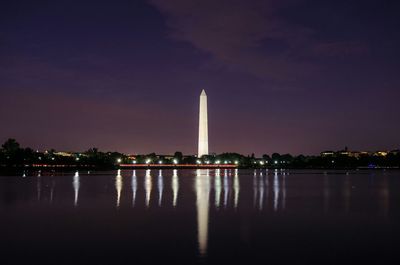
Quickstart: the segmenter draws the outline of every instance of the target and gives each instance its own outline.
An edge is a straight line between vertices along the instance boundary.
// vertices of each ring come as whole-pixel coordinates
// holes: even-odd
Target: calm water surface
[[[400,242],[400,171],[343,171],[255,170],[154,170],[130,170],[99,172],[67,172],[35,171],[0,177],[0,264],[243,264],[400,264],[399,252]]]

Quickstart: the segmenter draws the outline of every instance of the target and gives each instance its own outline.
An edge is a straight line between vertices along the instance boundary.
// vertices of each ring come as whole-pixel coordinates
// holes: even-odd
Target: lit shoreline
[[[234,164],[120,164],[119,167],[122,168],[197,168],[201,169],[214,168],[238,168],[238,165]]]

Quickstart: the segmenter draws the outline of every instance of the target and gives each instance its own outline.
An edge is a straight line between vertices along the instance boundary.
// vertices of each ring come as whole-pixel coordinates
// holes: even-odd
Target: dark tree
[[[269,161],[270,160],[270,156],[266,154],[262,155],[262,157],[264,160]]]
[[[281,156],[279,153],[273,153],[271,157],[272,157],[273,160],[280,160]]]
[[[2,146],[3,148],[3,155],[4,163],[8,166],[18,166],[23,164],[24,162],[24,150],[20,148],[20,144],[14,139],[9,138]]]
[[[11,138],[7,140],[2,146],[3,149],[6,154],[12,154],[17,152],[20,148],[20,144],[14,139]]]
[[[182,161],[183,156],[182,152],[177,151],[177,152],[174,153],[174,158],[177,159],[179,160],[177,161]]]

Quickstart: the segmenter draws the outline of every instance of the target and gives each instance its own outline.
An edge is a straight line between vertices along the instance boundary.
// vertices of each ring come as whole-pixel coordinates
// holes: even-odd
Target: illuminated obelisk
[[[199,130],[198,151],[198,157],[200,157],[204,155],[208,155],[208,128],[207,107],[207,96],[204,90],[205,89],[203,89],[200,96],[199,118]]]

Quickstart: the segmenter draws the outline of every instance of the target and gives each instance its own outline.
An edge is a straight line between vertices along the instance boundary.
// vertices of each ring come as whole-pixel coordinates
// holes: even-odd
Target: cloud
[[[267,78],[278,79],[287,78],[286,73],[294,73],[296,69],[304,74],[303,70],[311,66],[305,67],[306,63],[298,62],[290,58],[290,52],[297,46],[301,45],[309,39],[310,31],[305,28],[301,28],[289,25],[274,14],[281,7],[273,1],[244,1],[230,0],[214,1],[210,0],[194,1],[177,0],[171,1],[151,0],[152,4],[158,8],[166,17],[171,37],[177,40],[189,42],[195,47],[211,55],[225,66],[233,70],[244,71],[261,78]],[[278,42],[287,49],[275,54],[266,54],[262,46],[272,41]]]
[[[339,43],[318,41],[314,38],[314,30],[306,27],[291,23],[284,19],[280,11],[299,3],[295,0],[286,1],[262,0],[245,1],[239,0],[194,0],[190,1],[184,0],[149,0],[166,18],[166,22],[169,29],[169,36],[175,40],[188,42],[198,49],[210,55],[220,66],[232,71],[237,71],[247,73],[281,87],[292,87],[299,81],[304,80],[315,74],[320,70],[318,65],[311,62],[314,56],[335,56],[359,51],[354,43],[347,45],[345,40]]]

